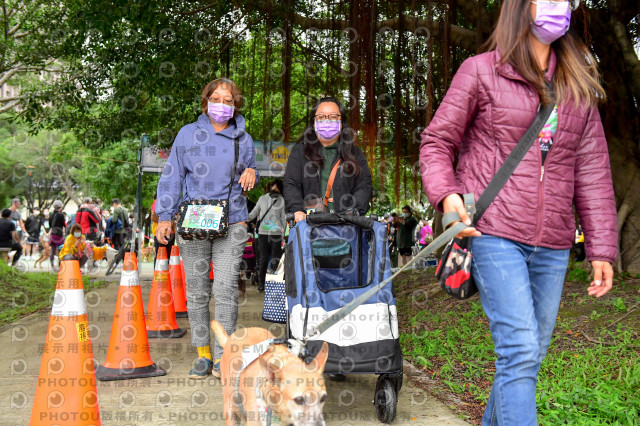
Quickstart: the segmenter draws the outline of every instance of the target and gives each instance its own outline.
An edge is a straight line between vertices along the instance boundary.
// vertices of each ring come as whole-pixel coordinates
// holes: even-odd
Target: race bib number
[[[220,222],[224,213],[223,207],[210,205],[189,205],[183,221],[183,228],[202,229],[217,231],[220,225]]]

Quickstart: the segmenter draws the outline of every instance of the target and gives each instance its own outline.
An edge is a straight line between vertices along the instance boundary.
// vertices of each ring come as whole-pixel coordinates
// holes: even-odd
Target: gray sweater
[[[249,221],[257,218],[259,222],[261,219],[260,227],[258,230],[258,234],[263,235],[282,235],[286,226],[284,198],[279,194],[273,197],[270,194],[266,194],[260,197],[256,205],[249,214]]]

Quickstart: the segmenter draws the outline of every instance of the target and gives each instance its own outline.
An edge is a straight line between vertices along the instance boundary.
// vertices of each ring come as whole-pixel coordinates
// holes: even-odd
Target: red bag
[[[468,299],[479,291],[478,290],[473,279],[471,271],[472,255],[470,242],[472,237],[466,237],[462,239],[455,238],[445,247],[438,265],[436,269],[436,276],[439,280],[443,290],[450,295],[458,299]]]

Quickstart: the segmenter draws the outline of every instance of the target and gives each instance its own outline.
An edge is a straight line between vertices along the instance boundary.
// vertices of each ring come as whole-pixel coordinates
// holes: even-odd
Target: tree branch
[[[351,27],[354,24],[344,19],[337,20],[333,19],[309,18],[298,14],[293,14],[293,19],[294,23],[303,29],[308,29],[315,28],[321,30],[343,30]],[[456,25],[451,25],[451,40],[453,44],[471,51],[477,50],[476,31],[465,29]],[[441,35],[443,31],[443,26],[437,22],[428,22],[430,20],[402,15],[403,23],[402,27],[413,32],[417,28],[423,27],[428,29],[431,37],[437,37]],[[397,30],[400,26],[400,18],[396,17],[376,22],[376,31],[384,27],[389,27]],[[276,10],[271,2],[256,2],[256,7],[265,13],[268,9]]]
[[[4,72],[4,73],[0,79],[0,87],[10,80],[13,76],[22,71],[22,65],[23,64],[19,63],[12,68]]]
[[[19,100],[16,100],[0,107],[0,113],[3,113],[11,110],[16,106],[19,104]]]
[[[631,78],[631,86],[634,92],[635,98],[640,98],[640,62],[629,39],[625,26],[619,21],[612,17],[613,31],[623,54],[623,60],[627,67]]]

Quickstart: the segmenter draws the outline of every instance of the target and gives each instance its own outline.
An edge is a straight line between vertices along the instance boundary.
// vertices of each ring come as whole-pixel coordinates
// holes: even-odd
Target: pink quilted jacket
[[[588,260],[603,260],[614,262],[617,256],[617,219],[607,146],[598,108],[577,106],[571,102],[558,106],[558,125],[553,145],[542,168],[539,144],[537,140],[476,226],[480,232],[532,245],[558,249],[570,248],[574,240],[575,225],[572,204],[576,208],[585,236],[585,244]],[[539,100],[537,93],[510,64],[499,64],[499,52],[493,51],[467,59],[458,70],[446,95],[432,121],[422,134],[420,157],[422,181],[430,203],[441,211],[443,198],[453,193],[473,193],[477,200],[499,168],[536,116]],[[550,79],[555,70],[556,58],[552,49],[546,78]],[[459,161],[455,171],[452,164],[459,153]]]

